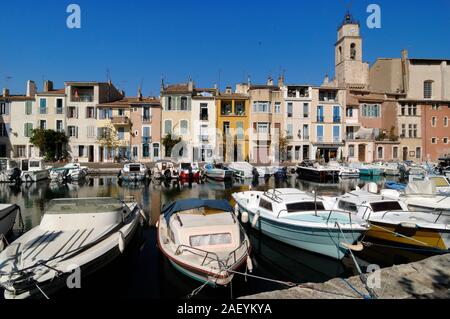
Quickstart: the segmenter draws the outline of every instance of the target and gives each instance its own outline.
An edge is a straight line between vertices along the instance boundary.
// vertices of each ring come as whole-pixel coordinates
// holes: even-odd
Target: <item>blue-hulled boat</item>
[[[365,166],[363,166],[359,167],[360,176],[367,176],[374,177],[381,176],[383,175],[383,171],[379,168],[373,166],[367,165]]]
[[[357,217],[341,211],[326,210],[322,201],[309,194],[296,189],[276,189],[265,192],[251,191],[232,194],[237,204],[234,212],[240,216],[243,223],[250,222],[254,228],[261,230],[263,234],[292,246],[340,260],[348,253],[350,249],[359,250],[363,248],[361,244],[356,245],[360,239],[369,229],[368,223]]]
[[[392,181],[386,181],[385,184],[385,188],[390,189],[396,190],[403,191],[406,189],[407,185],[405,184],[399,183]]]

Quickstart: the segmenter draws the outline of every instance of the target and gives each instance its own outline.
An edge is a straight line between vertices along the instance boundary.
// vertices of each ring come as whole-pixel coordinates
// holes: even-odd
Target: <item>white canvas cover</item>
[[[405,190],[406,195],[419,195],[417,194],[424,195],[435,195],[436,193],[436,188],[434,184],[430,181],[413,181],[408,184],[408,185]]]

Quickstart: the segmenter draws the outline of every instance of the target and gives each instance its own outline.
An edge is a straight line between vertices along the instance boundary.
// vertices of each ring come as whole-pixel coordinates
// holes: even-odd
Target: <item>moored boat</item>
[[[11,244],[0,255],[0,284],[5,290],[5,299],[43,298],[65,287],[67,279],[73,272],[75,264],[78,267],[82,276],[88,276],[112,261],[122,253],[137,230],[139,218],[141,212],[136,203],[125,203],[119,200],[111,198],[87,198],[85,199],[59,199],[51,201],[39,225],[26,233]]]
[[[50,179],[55,182],[77,181],[81,181],[87,176],[88,172],[88,168],[82,166],[78,163],[69,163],[62,167],[58,168],[54,168],[50,170],[49,175]]]
[[[21,170],[20,170],[18,162],[16,160],[5,158],[0,158],[0,183],[15,183],[20,182],[21,176]]]
[[[149,170],[145,164],[139,163],[126,163],[118,175],[119,181],[126,182],[141,182],[149,178]]]
[[[375,194],[368,192],[359,190],[351,192],[339,197],[325,199],[325,203],[329,209],[337,209],[351,213],[360,218],[367,220],[371,225],[371,230],[365,235],[368,237],[414,247],[443,250],[448,250],[450,247],[450,215],[441,213],[437,214],[433,214],[426,212],[410,211],[405,203],[379,194]]]
[[[161,216],[157,225],[158,231],[157,239],[159,248],[175,268],[184,274],[200,282],[214,286],[222,286],[227,285],[232,281],[235,271],[241,267],[245,262],[251,263],[249,256],[250,252],[250,245],[248,237],[234,214],[231,205],[226,201],[212,200],[188,199],[178,201],[167,205],[163,208]]]
[[[220,181],[231,180],[233,179],[234,175],[233,171],[232,171],[226,167],[222,164],[206,164],[204,167],[204,173],[207,178]]]
[[[21,159],[20,162],[21,168],[20,166],[21,172],[21,181],[25,183],[32,183],[48,179],[50,175],[49,170],[42,159]]]
[[[20,207],[15,204],[0,204],[0,237],[6,235],[10,232],[14,225],[19,208]]]
[[[303,165],[297,165],[296,171],[299,179],[316,182],[321,183],[327,183],[331,182],[336,183],[339,181],[340,168],[336,168],[323,166],[316,163],[312,165],[307,164]]]
[[[311,195],[296,189],[275,189],[264,192],[252,191],[237,193],[232,195],[236,202],[236,211],[244,222],[248,220],[256,229],[261,230],[263,234],[292,246],[340,260],[352,249],[360,250],[362,245],[355,245],[368,230],[369,226],[367,222],[340,211],[327,210],[321,200]]]

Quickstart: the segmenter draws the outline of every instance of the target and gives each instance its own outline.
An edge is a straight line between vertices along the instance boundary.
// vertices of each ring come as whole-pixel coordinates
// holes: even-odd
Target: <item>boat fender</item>
[[[234,209],[234,213],[237,218],[239,215],[239,206],[240,205],[236,204]]]
[[[249,216],[247,212],[242,212],[241,217],[241,221],[243,224],[247,224],[249,221]]]
[[[419,228],[417,224],[413,223],[403,222],[405,223],[401,223],[400,226],[404,228],[416,229]]]
[[[125,249],[125,242],[124,237],[122,232],[120,230],[119,235],[118,244],[120,252],[121,253],[123,253]]]
[[[256,228],[258,222],[260,217],[260,212],[257,212],[255,215],[255,216],[252,222],[252,227],[255,228]]]
[[[253,272],[253,264],[252,260],[250,256],[247,256],[247,268],[250,274],[251,273]]]

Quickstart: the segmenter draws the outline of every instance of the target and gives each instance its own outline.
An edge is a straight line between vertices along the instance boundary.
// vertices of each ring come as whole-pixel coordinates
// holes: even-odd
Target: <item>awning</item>
[[[174,202],[168,204],[163,207],[162,212],[167,223],[169,223],[170,217],[175,214],[179,212],[195,209],[202,208],[206,208],[218,210],[226,212],[233,212],[233,209],[227,200],[213,200],[191,199],[187,199],[185,200],[181,200]]]

